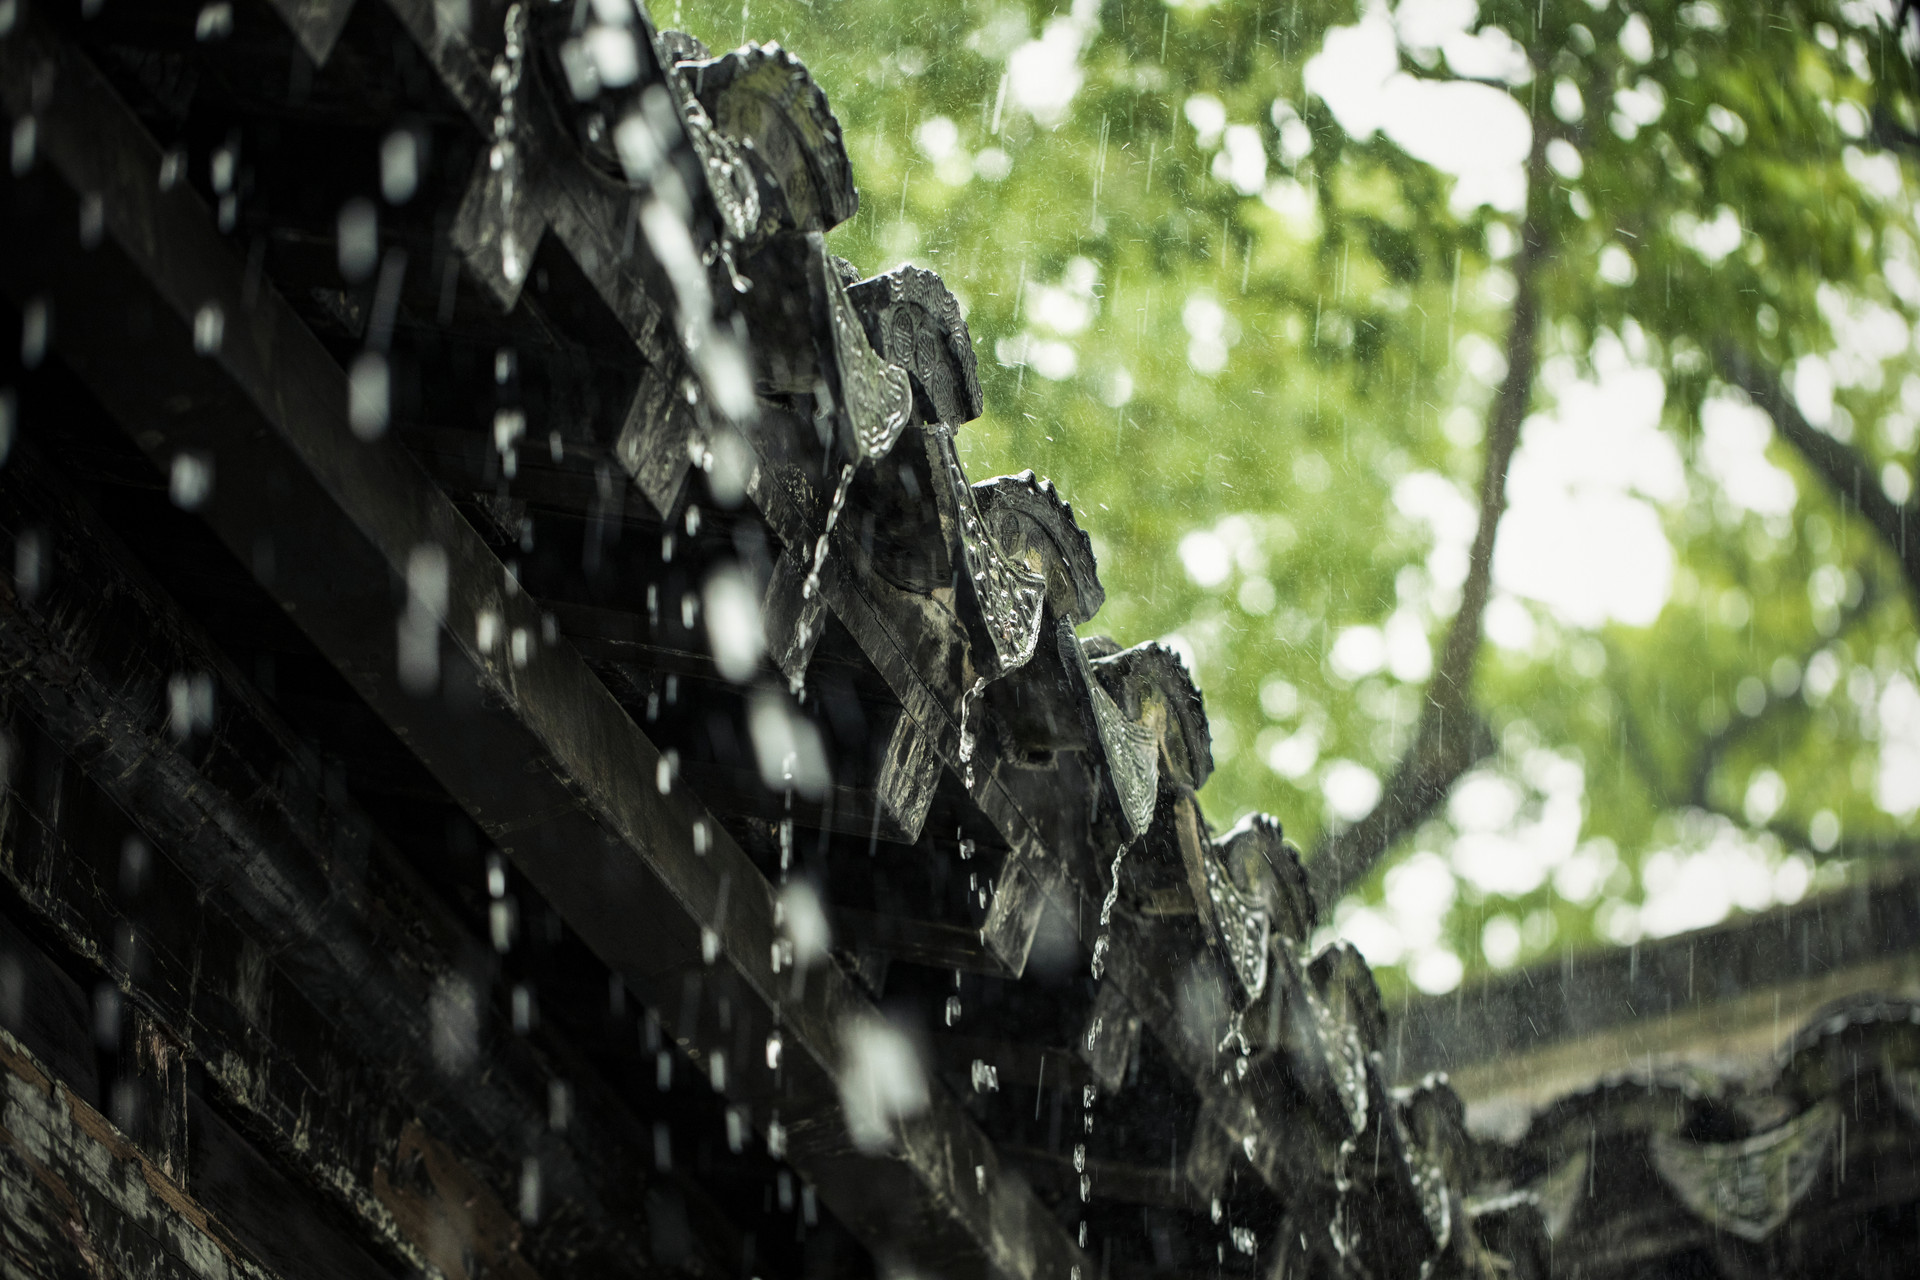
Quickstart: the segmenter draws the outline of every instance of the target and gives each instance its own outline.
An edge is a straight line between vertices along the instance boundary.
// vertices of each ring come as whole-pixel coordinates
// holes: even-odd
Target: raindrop
[[[495,451],[506,458],[526,433],[526,420],[523,410],[509,407],[497,410],[493,420],[493,439]]]
[[[767,1144],[768,1154],[775,1159],[785,1159],[787,1134],[785,1126],[780,1122],[777,1111],[768,1122],[767,1131]]]
[[[375,268],[378,255],[378,212],[371,201],[357,197],[346,201],[337,217],[337,262],[342,276],[350,282],[358,283],[368,278]]]
[[[673,1071],[672,1066],[672,1055],[663,1047],[656,1053],[656,1089],[661,1092],[668,1092],[671,1088]]]
[[[388,364],[384,356],[374,351],[362,351],[352,362],[349,378],[348,415],[350,429],[359,440],[370,441],[382,436],[389,424],[390,402],[390,377]]]
[[[233,143],[229,143],[216,148],[209,159],[209,179],[211,187],[216,193],[225,194],[233,188],[237,170],[238,156]]]
[[[745,1115],[740,1107],[728,1107],[725,1118],[728,1148],[730,1152],[737,1155],[743,1151],[746,1144],[747,1124]]]
[[[776,922],[782,924],[789,951],[789,962],[807,966],[825,959],[830,947],[830,927],[824,907],[813,887],[803,880],[797,880],[782,889],[776,905]],[[790,823],[783,823],[783,831],[791,831]]]
[[[718,933],[710,927],[702,927],[701,950],[703,963],[710,965],[716,963],[720,950],[720,939]]]
[[[528,1157],[523,1161],[519,1188],[519,1216],[524,1225],[533,1226],[539,1219],[541,1183],[539,1162],[534,1157]]]
[[[723,1050],[713,1049],[708,1056],[708,1077],[711,1088],[717,1093],[725,1091],[727,1075],[725,1054]]]
[[[929,1103],[928,1085],[911,1040],[890,1023],[871,1013],[853,1015],[843,1024],[844,1066],[839,1079],[841,1101],[851,1139],[859,1150],[868,1154],[885,1150],[893,1144],[896,1122],[924,1111]]]
[[[211,729],[213,723],[214,689],[211,676],[204,672],[172,674],[168,680],[169,730],[176,741],[186,742],[196,734]]]
[[[945,1024],[950,1027],[954,1025],[959,1021],[962,1011],[961,1001],[958,996],[948,996],[945,1005]]]
[[[95,987],[93,1006],[93,1028],[96,1045],[111,1052],[116,1049],[119,1043],[121,1023],[121,1000],[119,991],[110,983],[102,982]]]
[[[24,116],[15,124],[11,137],[11,169],[15,177],[25,176],[32,168],[36,153],[37,131],[35,119],[31,116]]]
[[[777,1028],[769,1032],[765,1044],[765,1059],[768,1069],[776,1071],[780,1068],[784,1045],[781,1033]]]
[[[49,305],[45,298],[36,297],[28,301],[22,311],[21,344],[21,363],[29,370],[37,368],[44,358],[50,335],[51,322]]]
[[[1073,1163],[1076,1173],[1082,1173],[1086,1171],[1087,1153],[1085,1143],[1076,1143],[1073,1152]]]
[[[454,975],[446,975],[436,982],[429,1001],[431,1042],[435,1063],[448,1075],[462,1075],[473,1062],[478,1053],[479,1009],[477,994],[466,980]]]
[[[497,953],[506,954],[511,948],[514,937],[517,912],[514,904],[510,899],[492,902],[489,907],[489,927],[492,943]]]
[[[221,0],[220,2],[205,4],[198,13],[195,24],[195,39],[200,42],[210,42],[223,39],[231,34],[233,26],[233,13],[231,4]]]
[[[208,302],[199,307],[195,314],[192,333],[195,352],[200,355],[209,356],[218,354],[222,347],[224,336],[224,312],[216,302]]]
[[[403,687],[416,696],[431,694],[437,686],[439,677],[439,627],[448,603],[449,576],[447,559],[443,547],[428,543],[413,547],[407,564],[408,603],[398,622],[398,673]]]
[[[151,866],[152,851],[149,845],[137,835],[130,835],[123,841],[119,878],[119,887],[123,896],[132,897],[137,895],[142,889]]]
[[[382,195],[388,203],[398,205],[407,202],[417,190],[419,180],[420,150],[418,137],[410,129],[398,129],[388,134],[382,143],[380,154],[380,175]]]

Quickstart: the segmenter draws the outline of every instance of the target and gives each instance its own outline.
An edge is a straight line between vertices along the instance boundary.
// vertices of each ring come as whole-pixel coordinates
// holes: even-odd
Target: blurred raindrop
[[[357,197],[343,204],[337,219],[337,261],[342,276],[351,283],[360,283],[371,275],[377,263],[379,234],[377,209],[370,200]]]
[[[876,1015],[861,1012],[845,1020],[840,1027],[844,1058],[839,1080],[841,1102],[852,1140],[860,1151],[874,1154],[892,1147],[896,1122],[917,1115],[929,1105],[927,1080],[911,1041],[899,1029]]]

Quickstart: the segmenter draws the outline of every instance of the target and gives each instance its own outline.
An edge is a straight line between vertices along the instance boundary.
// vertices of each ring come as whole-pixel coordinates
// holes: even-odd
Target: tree
[[[840,113],[867,203],[835,247],[869,272],[909,257],[941,270],[962,297],[982,363],[989,413],[961,434],[975,474],[1032,466],[1057,480],[1096,539],[1110,604],[1091,627],[1130,642],[1164,635],[1188,654],[1205,689],[1220,768],[1202,799],[1216,826],[1255,806],[1278,814],[1313,859],[1315,882],[1374,961],[1432,989],[1551,948],[1667,930],[1865,870],[1910,843],[1920,775],[1920,697],[1913,640],[1910,522],[1920,378],[1911,340],[1920,272],[1903,159],[1881,144],[1915,128],[1912,59],[1872,5],[1793,0],[1759,9],[1697,1],[1632,9],[1604,0],[1484,0],[1480,7],[1134,0],[1004,8],[817,1],[753,14],[810,63]],[[1595,544],[1641,545],[1645,572],[1590,608],[1529,551],[1585,515]],[[1469,102],[1519,143],[1473,164],[1422,115]],[[740,33],[738,13],[688,5],[684,25],[718,45]],[[1313,58],[1373,77],[1370,98],[1310,79]],[[1633,422],[1581,422],[1587,404],[1634,405]],[[1561,577],[1606,559],[1573,538]],[[1675,888],[1711,873],[1720,897]]]

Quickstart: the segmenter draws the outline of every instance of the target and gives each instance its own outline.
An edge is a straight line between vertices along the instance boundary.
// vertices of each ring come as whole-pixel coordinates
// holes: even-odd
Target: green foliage
[[[1302,77],[1330,28],[1363,20],[1354,4],[1285,0],[1063,6],[764,0],[748,9],[693,3],[656,12],[715,44],[776,37],[807,60],[845,125],[863,207],[833,243],[867,272],[910,259],[939,270],[962,299],[980,358],[988,412],[961,434],[975,476],[1030,466],[1056,479],[1095,538],[1110,602],[1091,628],[1129,642],[1175,635],[1193,658],[1215,729],[1219,771],[1202,798],[1216,826],[1254,807],[1275,812],[1305,849],[1335,819],[1326,788],[1344,760],[1385,778],[1408,743],[1428,678],[1404,633],[1440,640],[1458,600],[1458,574],[1434,556],[1435,524],[1408,495],[1440,478],[1469,513],[1514,285],[1515,216],[1449,207],[1457,182],[1379,135],[1350,137]],[[1479,22],[1517,38],[1532,70],[1503,88],[1553,142],[1546,182],[1531,193],[1546,243],[1537,413],[1555,413],[1612,359],[1659,372],[1666,390],[1661,426],[1684,464],[1684,488],[1658,500],[1676,566],[1670,598],[1651,626],[1574,625],[1538,603],[1503,597],[1475,688],[1502,746],[1452,807],[1401,844],[1341,915],[1390,925],[1417,981],[1442,987],[1450,950],[1468,970],[1663,926],[1648,904],[1701,849],[1742,849],[1750,870],[1735,901],[1754,907],[1817,878],[1861,874],[1915,823],[1875,803],[1889,688],[1915,682],[1914,586],[1842,495],[1775,439],[1764,456],[1793,480],[1791,510],[1751,511],[1729,490],[1702,419],[1730,396],[1713,371],[1720,344],[1733,343],[1802,381],[1802,402],[1834,386],[1830,430],[1862,452],[1896,499],[1912,483],[1920,382],[1911,331],[1920,285],[1909,167],[1870,135],[1875,119],[1912,129],[1914,66],[1871,5],[1820,0],[1627,6],[1607,0],[1482,0]],[[1083,46],[1059,71],[1085,77],[1054,121],[1023,108],[1003,73],[1034,39]],[[1329,654],[1350,627],[1396,627],[1403,659],[1342,676]],[[1402,47],[1403,72],[1446,80],[1447,57]]]

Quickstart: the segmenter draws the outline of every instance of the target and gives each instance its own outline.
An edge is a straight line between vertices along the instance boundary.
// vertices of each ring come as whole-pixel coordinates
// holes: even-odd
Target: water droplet
[[[348,418],[351,430],[358,439],[370,441],[381,436],[389,425],[390,405],[390,377],[388,363],[379,352],[364,351],[355,357],[349,375]]]
[[[193,327],[193,343],[196,353],[205,356],[217,355],[221,349],[224,337],[224,312],[218,304],[210,301],[204,304],[196,311]]]
[[[417,191],[419,175],[419,140],[410,129],[397,129],[386,136],[381,145],[380,166],[382,196],[391,204],[404,204]]]
[[[233,26],[232,5],[224,0],[207,4],[200,9],[195,21],[195,39],[200,42],[210,42],[223,39],[231,33]]]
[[[169,494],[174,504],[184,510],[196,510],[206,502],[213,490],[213,469],[211,460],[204,455],[184,452],[174,456],[169,475]]]
[[[765,1059],[768,1069],[777,1071],[780,1067],[783,1050],[783,1039],[779,1030],[775,1029],[768,1034],[765,1044]]]
[[[736,1155],[741,1153],[745,1148],[748,1126],[745,1114],[740,1107],[728,1107],[725,1118],[727,1137],[729,1151]]]
[[[336,249],[338,266],[342,276],[350,282],[357,283],[366,279],[371,275],[377,262],[379,247],[378,212],[373,203],[367,199],[356,197],[347,201],[340,209],[336,225]]]
[[[786,1152],[786,1144],[787,1134],[776,1112],[767,1124],[767,1144],[768,1154],[775,1159],[784,1159]]]

